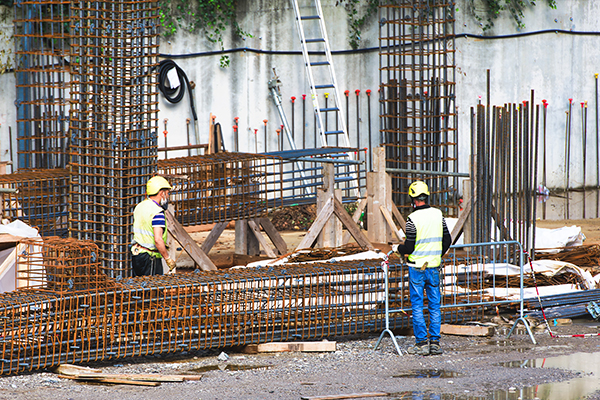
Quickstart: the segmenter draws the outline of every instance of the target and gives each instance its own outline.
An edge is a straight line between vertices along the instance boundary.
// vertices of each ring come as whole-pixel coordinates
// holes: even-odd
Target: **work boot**
[[[434,355],[439,355],[443,354],[443,351],[438,341],[431,341],[429,345],[429,354]]]
[[[430,354],[429,344],[426,342],[415,343],[417,344],[408,347],[407,352],[410,354],[426,356]]]

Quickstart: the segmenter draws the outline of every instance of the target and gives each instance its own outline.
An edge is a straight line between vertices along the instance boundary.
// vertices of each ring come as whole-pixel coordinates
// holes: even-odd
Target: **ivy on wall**
[[[159,0],[160,12],[160,22],[164,29],[164,35],[168,37],[173,35],[180,29],[185,29],[190,32],[194,32],[198,30],[204,31],[208,40],[214,43],[218,43],[222,51],[224,48],[223,35],[227,28],[230,26],[238,37],[252,37],[249,33],[243,31],[237,22],[236,17],[236,8],[237,2],[234,0]],[[220,60],[221,67],[225,67],[229,66],[230,61],[228,56],[223,55]]]
[[[485,8],[485,15],[483,16],[475,12],[473,13],[476,19],[479,21],[483,31],[489,30],[494,25],[493,21],[502,15],[508,13],[514,20],[519,29],[525,28],[525,25],[523,21],[524,16],[523,11],[527,7],[536,5],[536,1],[530,0],[481,0]],[[544,0],[551,9],[557,9],[556,0]],[[469,0],[470,5],[473,10],[475,10],[475,0]]]
[[[365,1],[357,0],[336,0],[336,6],[343,5],[348,13],[349,23],[349,44],[352,49],[357,49],[360,45],[362,30],[369,19],[377,13],[379,2],[379,0],[369,0]],[[359,9],[359,5],[364,8],[362,14]]]

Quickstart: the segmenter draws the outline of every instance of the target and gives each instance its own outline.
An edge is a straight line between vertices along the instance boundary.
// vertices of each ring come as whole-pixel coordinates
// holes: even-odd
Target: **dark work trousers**
[[[133,277],[134,276],[164,275],[163,274],[162,258],[154,257],[146,252],[141,252],[140,254],[132,256]]]

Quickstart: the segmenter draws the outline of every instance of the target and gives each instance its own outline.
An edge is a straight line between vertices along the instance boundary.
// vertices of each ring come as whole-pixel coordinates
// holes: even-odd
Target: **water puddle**
[[[415,391],[395,393],[389,399],[400,400],[581,400],[600,389],[600,353],[576,353],[571,355],[500,363],[501,366],[512,368],[553,368],[576,371],[581,373],[581,377],[563,382],[551,383],[522,388],[511,388],[507,390],[498,390],[487,396],[471,396],[467,394],[451,394]],[[451,371],[449,375],[444,375],[442,370],[423,371],[413,371],[393,377],[417,377],[432,378],[439,377],[444,378],[461,376]]]
[[[225,371],[240,371],[262,369],[266,369],[270,367],[263,365],[249,365],[227,364],[216,364],[214,365],[210,365],[191,369],[190,371],[200,373],[218,370]]]
[[[526,399],[533,399],[538,398],[542,400],[579,400],[596,391],[600,390],[600,353],[576,353],[570,355],[547,358],[534,359],[516,362],[502,363],[502,366],[517,368],[554,368],[563,369],[581,372],[581,377],[573,379],[569,381],[545,384],[519,389],[515,389],[511,392],[502,391],[505,393],[513,393],[515,397],[505,397],[508,399],[515,399],[519,398]]]
[[[393,375],[394,378],[448,378],[457,377],[461,375],[455,371],[437,370],[433,369],[431,370],[420,370],[408,371],[404,373],[397,375]]]

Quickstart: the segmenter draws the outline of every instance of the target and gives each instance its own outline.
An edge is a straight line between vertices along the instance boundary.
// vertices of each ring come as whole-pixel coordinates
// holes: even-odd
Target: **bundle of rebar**
[[[241,153],[219,153],[213,154],[162,160],[158,162],[158,171],[160,175],[165,176],[173,187],[169,200],[174,204],[178,220],[185,225],[199,225],[258,217],[271,208],[282,205],[282,189],[281,172],[268,167],[280,162],[276,157]]]
[[[384,277],[379,260],[284,265],[248,269],[115,279],[102,275],[97,246],[90,242],[56,239],[28,239],[22,243],[16,259],[20,290],[0,295],[0,374],[17,373],[67,363],[80,363],[136,356],[153,355],[274,341],[315,339],[381,331],[384,325]],[[458,295],[456,290],[450,290],[444,301],[443,320],[449,322],[467,321],[480,317],[482,308],[480,304],[481,290],[469,297],[465,291]],[[390,271],[392,306],[409,310],[407,266],[391,262]],[[391,320],[391,328],[407,327],[411,321],[406,314],[396,313]]]
[[[0,176],[0,219],[10,221],[18,219],[37,229],[42,236],[65,236],[67,232],[67,201],[69,182],[69,174],[67,170],[57,168],[35,171],[25,170],[10,174]]]
[[[471,187],[469,195],[472,207],[470,226],[470,235],[467,239],[472,243],[487,242],[491,240],[518,240],[533,257],[536,212],[535,191],[537,183],[537,169],[539,122],[539,105],[534,105],[534,96],[532,91],[531,101],[525,101],[520,104],[506,104],[502,106],[491,106],[488,99],[488,105],[479,104],[476,108],[471,108],[471,140],[473,151],[471,157]]]
[[[157,120],[158,106],[156,78],[158,62],[159,9],[155,1],[140,0],[132,2],[106,1],[98,2],[74,1],[70,2],[71,21],[70,28],[71,48],[70,59],[71,73],[70,158],[71,176],[69,206],[69,232],[72,237],[95,242],[100,246],[100,257],[113,277],[130,275],[128,248],[131,237],[132,214],[134,206],[144,199],[146,182],[156,172],[157,156]]]
[[[442,0],[401,0],[380,5],[380,89],[381,142],[386,148],[387,167],[393,178],[393,199],[398,207],[408,209],[408,187],[413,180],[420,179],[427,183],[431,192],[430,203],[440,208],[449,215],[457,215],[457,204],[456,200],[458,172],[457,156],[457,116],[455,108],[454,7]]]
[[[566,247],[554,250],[561,250],[555,253],[551,253],[540,251],[536,251],[535,255],[535,259],[540,260],[544,259],[562,261],[571,263],[580,267],[592,268],[595,275],[600,268],[600,245],[583,245],[581,246]]]
[[[15,1],[15,58],[16,89],[18,156],[18,168],[26,170],[46,168],[65,168],[67,161],[67,154],[69,63],[70,42],[69,33],[70,18],[69,3],[62,0],[49,0],[41,2],[36,0]]]

